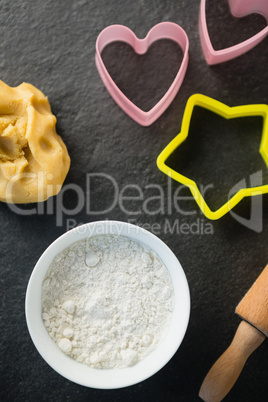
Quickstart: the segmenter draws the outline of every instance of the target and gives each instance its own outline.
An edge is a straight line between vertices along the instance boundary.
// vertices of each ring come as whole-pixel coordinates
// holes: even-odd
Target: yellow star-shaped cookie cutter
[[[268,166],[268,106],[263,104],[249,105],[230,107],[216,100],[201,94],[193,94],[188,100],[186,105],[182,122],[181,131],[166,147],[160,154],[157,159],[157,165],[159,169],[170,177],[188,187],[200,208],[206,217],[212,220],[219,219],[228,212],[245,197],[250,196],[263,194],[268,192],[268,184],[255,187],[241,189],[236,193],[222,206],[218,209],[214,211],[210,209],[201,194],[196,183],[188,177],[184,176],[166,165],[166,161],[176,148],[182,144],[186,139],[189,133],[190,123],[194,107],[199,106],[215,113],[227,119],[231,119],[240,117],[257,116],[263,116],[263,122],[262,137],[259,151],[267,166]]]

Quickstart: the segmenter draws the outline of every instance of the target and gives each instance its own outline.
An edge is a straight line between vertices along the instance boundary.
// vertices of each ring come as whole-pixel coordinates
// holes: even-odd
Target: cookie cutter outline
[[[163,22],[153,26],[144,39],[139,39],[128,27],[121,25],[111,25],[102,30],[97,39],[96,44],[96,53],[95,58],[96,66],[104,85],[114,100],[128,116],[138,123],[143,126],[148,126],[155,122],[164,112],[172,102],[180,88],[184,79],[188,65],[189,55],[189,41],[186,32],[177,24],[170,22]],[[171,85],[163,96],[149,111],[145,112],[133,103],[118,87],[110,75],[103,62],[101,54],[105,46],[113,42],[118,41],[129,44],[137,54],[142,55],[147,52],[151,44],[160,39],[167,39],[175,41],[179,45],[183,52],[183,58],[178,71]]]
[[[192,113],[195,106],[199,106],[203,108],[211,111],[227,119],[252,116],[263,116],[263,122],[262,135],[259,152],[268,168],[268,106],[264,104],[258,104],[230,107],[216,100],[201,94],[194,94],[188,99],[182,120],[181,131],[164,149],[159,155],[157,159],[157,166],[161,171],[173,179],[189,188],[199,207],[207,218],[213,220],[217,220],[227,213],[245,197],[268,193],[268,184],[260,186],[244,188],[237,191],[226,203],[216,210],[212,211],[207,204],[198,188],[196,182],[174,170],[166,164],[166,160],[175,150],[179,146],[185,141],[188,136]]]
[[[243,17],[253,13],[261,14],[267,21],[267,26],[247,40],[233,46],[219,50],[215,50],[212,45],[208,31],[206,19],[206,0],[201,0],[199,18],[199,30],[201,46],[207,63],[209,65],[218,64],[233,59],[249,51],[257,45],[268,36],[268,0],[229,0],[229,8],[234,17]]]

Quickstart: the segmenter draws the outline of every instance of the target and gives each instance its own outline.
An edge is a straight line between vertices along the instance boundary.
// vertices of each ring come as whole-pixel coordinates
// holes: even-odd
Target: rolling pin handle
[[[206,402],[220,402],[226,396],[233,386],[238,378],[248,358],[262,343],[266,337],[263,333],[245,321],[242,321],[239,326],[232,342],[228,348],[212,367],[205,378],[200,389],[199,396],[202,399]]]

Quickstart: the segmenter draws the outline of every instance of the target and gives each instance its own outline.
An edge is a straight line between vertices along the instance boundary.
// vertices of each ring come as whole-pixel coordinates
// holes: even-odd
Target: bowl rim
[[[50,244],[40,257],[33,270],[28,283],[25,300],[25,313],[29,334],[36,348],[45,361],[58,373],[69,380],[84,386],[100,389],[114,389],[121,388],[136,384],[150,377],[164,367],[177,351],[185,335],[188,325],[190,314],[190,293],[187,280],[181,264],[173,252],[161,239],[142,227],[127,222],[110,220],[88,222],[63,234]],[[130,367],[118,369],[94,369],[85,364],[79,362],[62,352],[49,335],[44,325],[41,314],[42,309],[41,296],[42,284],[50,264],[57,254],[74,243],[83,239],[100,234],[112,234],[126,236],[147,246],[156,252],[168,270],[172,280],[174,291],[174,308],[169,328],[166,335],[157,348],[141,361]]]

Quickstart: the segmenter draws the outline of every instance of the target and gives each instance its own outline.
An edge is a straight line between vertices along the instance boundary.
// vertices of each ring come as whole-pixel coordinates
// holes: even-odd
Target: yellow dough
[[[67,149],[61,138],[55,131],[56,117],[52,114],[49,102],[42,92],[30,84],[25,83],[13,88],[0,81],[0,201],[11,203],[28,203],[44,201],[51,196],[57,194],[60,190],[70,167],[70,160]]]

